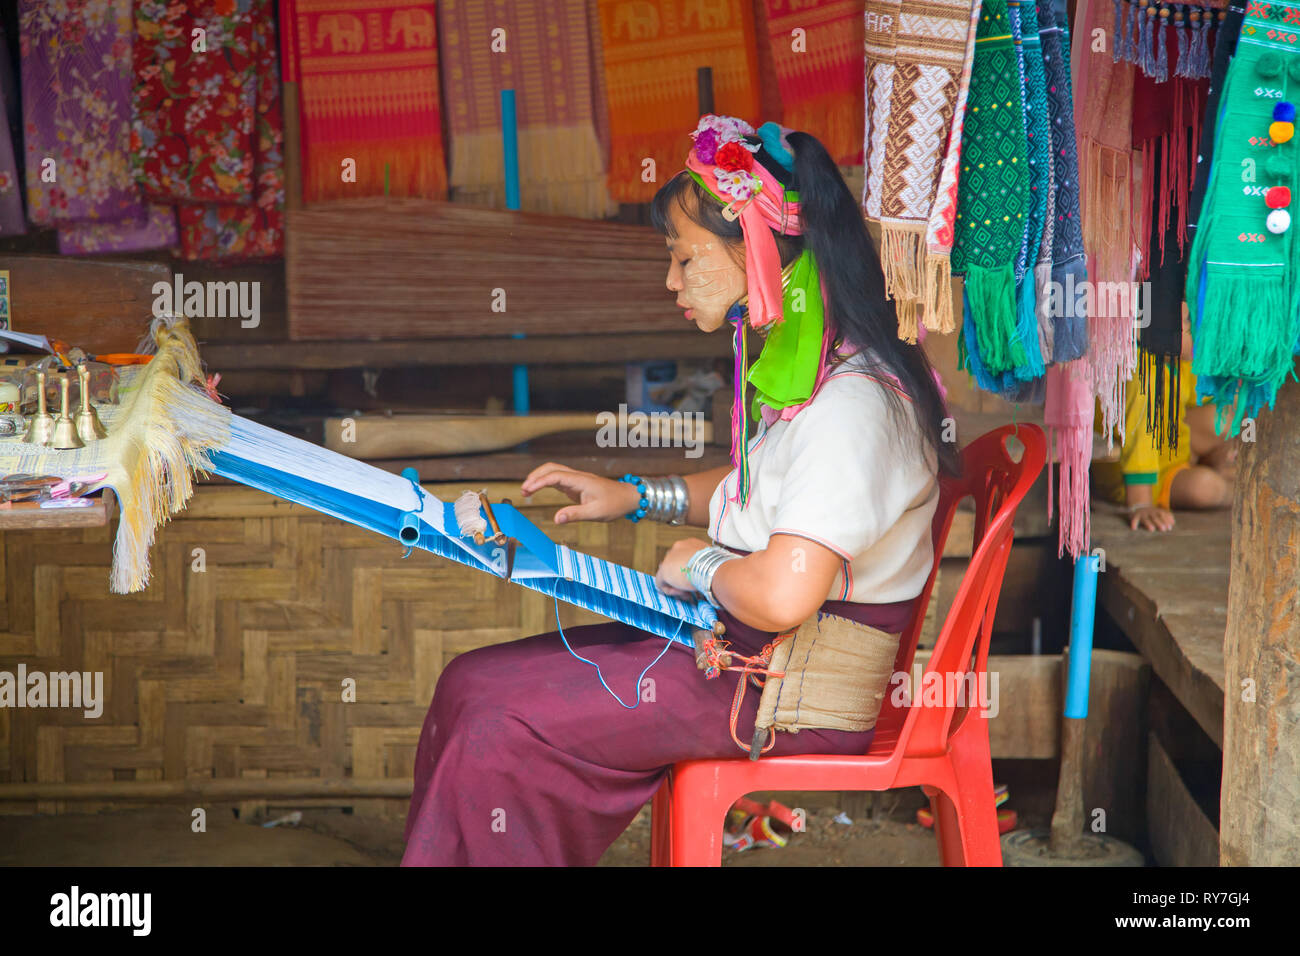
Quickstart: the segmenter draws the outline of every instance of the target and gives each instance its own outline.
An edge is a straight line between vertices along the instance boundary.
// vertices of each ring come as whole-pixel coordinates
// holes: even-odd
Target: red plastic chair
[[[930,798],[943,865],[1000,866],[1002,862],[996,814],[987,720],[977,700],[959,707],[945,698],[943,706],[919,706],[900,705],[888,691],[868,751],[865,756],[821,755],[723,759],[690,760],[677,763],[652,802],[652,865],[720,865],[724,816],[738,797],[757,791],[875,791],[920,785]],[[964,478],[942,478],[939,504],[933,520],[934,564],[911,621],[901,640],[894,670],[910,674],[925,613],[957,504],[968,495],[975,499],[974,552],[926,669],[944,676],[974,672],[977,687],[984,687],[992,624],[1012,544],[1014,513],[1044,466],[1046,442],[1042,430],[1031,424],[1001,426],[971,443],[962,453]],[[1013,461],[1005,448],[1007,436],[1014,435],[1025,448],[1019,462]]]

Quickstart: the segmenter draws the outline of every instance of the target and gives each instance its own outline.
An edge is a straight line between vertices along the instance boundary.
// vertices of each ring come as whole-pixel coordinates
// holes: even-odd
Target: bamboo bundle
[[[646,227],[415,200],[357,199],[288,211],[287,270],[290,338],[297,340],[332,339],[398,339],[630,331],[679,331],[687,326],[664,284],[669,259],[662,238]]]

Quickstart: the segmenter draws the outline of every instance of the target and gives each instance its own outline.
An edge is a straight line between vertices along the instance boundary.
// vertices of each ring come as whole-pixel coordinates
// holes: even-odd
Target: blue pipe
[[[514,89],[502,89],[501,94],[501,117],[503,137],[503,157],[505,180],[506,208],[510,210],[521,209],[517,128],[516,98]],[[516,414],[528,414],[530,409],[528,370],[526,364],[513,365],[512,374],[513,408]],[[524,338],[523,333],[514,333],[513,338]]]
[[[1069,665],[1064,713],[1065,718],[1083,719],[1088,716],[1090,669],[1095,619],[1097,578],[1100,562],[1099,556],[1086,554],[1075,559],[1069,646]]]

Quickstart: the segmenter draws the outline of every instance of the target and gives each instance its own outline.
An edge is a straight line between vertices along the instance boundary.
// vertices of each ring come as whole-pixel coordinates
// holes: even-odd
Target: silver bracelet
[[[694,589],[702,595],[708,603],[716,607],[720,606],[712,592],[712,583],[717,570],[729,560],[735,559],[739,556],[721,547],[714,545],[699,550],[691,557],[686,567],[687,576]]]
[[[683,478],[677,476],[643,478],[646,488],[646,518],[674,525],[683,525],[689,505],[689,490]]]

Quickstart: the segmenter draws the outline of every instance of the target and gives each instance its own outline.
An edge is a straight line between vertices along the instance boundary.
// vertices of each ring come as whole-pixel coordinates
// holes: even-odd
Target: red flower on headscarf
[[[753,166],[753,158],[751,153],[742,145],[738,142],[729,142],[718,148],[714,160],[716,166],[727,171],[751,171]]]

